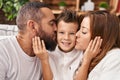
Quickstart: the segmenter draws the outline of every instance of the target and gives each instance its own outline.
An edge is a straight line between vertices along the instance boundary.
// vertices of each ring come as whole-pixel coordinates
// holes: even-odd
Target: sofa
[[[17,25],[12,25],[4,24],[0,24],[0,39],[6,38],[7,37],[16,35],[18,33],[18,29]]]

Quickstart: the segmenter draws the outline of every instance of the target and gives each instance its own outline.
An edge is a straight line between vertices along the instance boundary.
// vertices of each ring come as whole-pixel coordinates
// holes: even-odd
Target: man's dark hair
[[[48,5],[42,2],[37,1],[35,2],[29,2],[22,6],[18,13],[16,21],[17,25],[19,29],[20,30],[24,30],[27,22],[29,20],[33,20],[37,22],[41,20],[40,19],[45,15],[41,12],[40,13],[40,8],[47,7],[45,8],[49,8]]]

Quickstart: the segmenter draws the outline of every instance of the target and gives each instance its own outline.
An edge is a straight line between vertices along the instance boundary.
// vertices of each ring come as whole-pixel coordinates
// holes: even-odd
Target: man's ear
[[[36,26],[35,21],[31,20],[28,20],[27,25],[27,29],[33,32],[36,32],[36,30],[35,26],[35,24]]]

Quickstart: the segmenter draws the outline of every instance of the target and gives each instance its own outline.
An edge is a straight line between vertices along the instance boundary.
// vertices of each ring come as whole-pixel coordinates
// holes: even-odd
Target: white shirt
[[[31,57],[26,54],[21,48],[18,42],[17,41],[16,37],[12,37],[14,36],[4,39],[0,40],[0,80],[42,80],[40,79],[41,77],[41,67],[40,60],[36,57]]]
[[[95,67],[90,73],[88,79],[89,80],[120,80],[120,49],[118,48],[114,49],[113,49],[107,53],[107,54]]]
[[[82,57],[83,56],[81,51],[78,51],[74,49],[70,52],[66,53],[61,51],[57,46],[55,50],[55,51],[50,53],[50,60],[51,58],[50,63],[53,73],[54,77],[54,80],[73,80],[73,77],[75,72],[79,65],[81,61]]]

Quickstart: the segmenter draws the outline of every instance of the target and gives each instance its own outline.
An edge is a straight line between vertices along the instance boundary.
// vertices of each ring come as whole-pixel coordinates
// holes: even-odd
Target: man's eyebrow
[[[53,19],[48,22],[56,22],[56,19]]]

